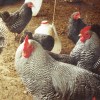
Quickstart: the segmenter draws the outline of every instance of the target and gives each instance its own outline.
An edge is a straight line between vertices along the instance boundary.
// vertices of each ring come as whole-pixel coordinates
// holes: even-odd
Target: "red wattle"
[[[23,55],[25,58],[29,58],[34,49],[32,45],[30,45],[27,49],[26,51],[23,51]]]
[[[80,40],[81,42],[85,42],[86,39],[84,37],[80,37]]]
[[[23,53],[23,55],[25,58],[29,58],[31,56],[29,54]]]
[[[33,50],[32,48],[31,50],[23,51],[22,54],[23,57],[28,58],[30,57]]]

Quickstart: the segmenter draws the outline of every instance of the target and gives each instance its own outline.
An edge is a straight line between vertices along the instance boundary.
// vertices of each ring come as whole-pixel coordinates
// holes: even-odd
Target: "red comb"
[[[25,41],[24,45],[24,49],[22,50],[26,50],[28,45],[29,45],[28,39],[28,35],[26,35],[25,40],[23,41]]]
[[[25,58],[29,58],[30,57],[32,52],[33,52],[34,48],[34,46],[30,43],[28,41],[28,36],[27,34],[24,41],[24,45],[23,52],[22,53]]]
[[[94,98],[93,96],[92,100],[96,100],[95,96]]]
[[[80,17],[80,12],[75,12],[73,15],[73,19],[78,20]]]
[[[90,30],[91,28],[91,26],[87,26],[80,31],[81,34],[86,32]]]

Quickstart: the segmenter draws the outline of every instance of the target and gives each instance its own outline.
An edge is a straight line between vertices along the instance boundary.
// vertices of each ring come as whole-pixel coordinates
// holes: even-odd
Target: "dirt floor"
[[[26,90],[21,81],[19,76],[17,75],[14,64],[14,58],[16,49],[18,46],[20,44],[14,41],[14,36],[13,34],[9,32],[7,35],[8,36],[7,43],[7,47],[5,48],[0,56],[0,100],[32,100],[32,96],[28,93],[25,93],[25,89]],[[60,53],[64,53],[68,54],[74,46],[74,45],[71,40],[68,39],[67,36],[68,35],[63,32],[64,31],[68,28],[67,27],[69,18],[71,14],[75,11],[80,11],[82,15],[82,17],[86,23],[99,23],[100,25],[100,9],[95,8],[93,5],[89,5],[84,3],[78,4],[80,3],[75,4],[77,3],[72,4],[70,3],[64,2],[64,0],[57,0],[56,14],[55,17],[55,25],[60,38],[62,43],[62,52]],[[44,19],[48,19],[52,24],[53,9],[54,1],[52,0],[45,0],[43,3],[42,7],[37,17],[32,17],[32,18],[30,22],[27,26],[26,29],[27,29],[33,32],[40,24],[40,22]],[[12,12],[16,11],[22,4],[24,2],[22,2],[12,5],[0,7],[0,11],[4,11],[6,10]]]

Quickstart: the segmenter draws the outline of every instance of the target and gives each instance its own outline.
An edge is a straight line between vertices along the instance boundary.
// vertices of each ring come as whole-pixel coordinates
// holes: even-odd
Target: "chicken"
[[[80,35],[81,35],[80,38],[76,44],[73,50],[71,51],[70,56],[71,57],[74,59],[74,64],[80,67],[82,67],[91,71],[95,71],[93,69],[94,66],[93,66],[97,61],[100,55],[100,42],[99,38],[96,33],[95,33],[91,31],[90,30],[91,26],[87,26],[81,30]],[[99,75],[100,73],[100,72],[98,73]]]
[[[71,16],[70,20],[69,18],[68,29],[68,33],[67,33],[69,40],[70,38],[73,42],[74,43],[76,44],[79,39],[79,36],[78,36],[81,30],[82,29],[87,26],[90,26],[91,25],[91,31],[95,32],[100,38],[100,25],[98,24],[92,24],[89,25],[84,23],[84,22],[81,18],[80,12],[74,12]]]
[[[22,81],[27,88],[29,92],[33,95],[33,99],[36,100],[92,100],[95,98],[98,100],[100,99],[100,76],[97,75],[91,72],[81,68],[75,66],[70,64],[59,62],[55,60],[50,56],[48,54],[42,47],[39,43],[34,40],[28,40],[28,36],[26,36],[24,43],[20,44],[16,52],[15,59],[15,63],[16,69],[22,80]]]
[[[52,36],[44,34],[36,34],[32,35],[32,32],[26,31],[25,31],[23,36],[21,38],[21,42],[20,40],[21,44],[24,40],[27,34],[29,37],[29,39],[34,39],[40,43],[43,47],[46,51],[47,50],[51,51],[54,45],[54,38]]]
[[[80,30],[86,26],[86,25],[82,20],[80,17],[81,17],[80,12],[74,12],[71,16],[70,20],[69,18],[68,29],[67,34],[69,39],[71,39],[76,45],[76,43],[79,39],[79,36],[78,36],[80,32]]]
[[[56,54],[49,52],[47,53],[56,60],[59,61],[71,64],[76,65],[79,67],[82,67],[93,72],[97,74],[100,74],[100,40],[96,33],[95,33],[91,31],[90,32],[91,26],[87,26],[83,28],[80,33],[81,34],[80,38],[73,49],[72,50],[69,55],[65,54]]]
[[[0,15],[0,16],[5,23],[9,30],[14,33],[20,34],[24,29],[31,19],[32,17],[32,12],[31,8],[33,7],[33,4],[31,2],[23,4],[19,10],[13,13],[9,13],[8,11],[1,12]]]

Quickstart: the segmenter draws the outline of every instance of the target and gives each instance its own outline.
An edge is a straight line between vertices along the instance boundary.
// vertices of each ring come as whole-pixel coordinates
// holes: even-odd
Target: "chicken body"
[[[79,39],[74,48],[71,52],[70,55],[71,58],[72,56],[72,60],[73,58],[75,63],[74,64],[80,67],[82,67],[91,71],[93,71],[94,65],[97,61],[100,55],[100,41],[97,35],[95,35],[97,34],[93,32],[91,38],[85,41],[87,42],[83,43],[79,40],[81,39]],[[99,73],[100,75],[100,72]]]
[[[13,13],[8,13],[10,12],[6,11],[0,14],[0,16],[5,23],[9,30],[14,33],[20,34],[24,29],[31,19],[32,17],[32,11],[30,7],[28,7],[28,3],[24,4],[23,4],[19,10]]]
[[[79,14],[78,16],[79,12],[74,12],[71,16],[70,20],[69,18],[68,27],[68,33],[67,33],[69,40],[70,38],[73,42],[74,43],[76,44],[79,39],[79,36],[78,36],[82,28],[83,28],[87,25],[82,21],[84,20],[80,19],[80,15]],[[74,16],[75,16],[75,17],[74,18]]]
[[[30,47],[25,50],[26,49],[23,49],[26,43],[25,42],[20,45],[16,51],[15,60],[16,69],[22,79],[23,82],[28,89],[31,94],[33,95],[33,99],[36,100],[93,100],[91,99],[95,96],[97,100],[99,100],[100,96],[100,79],[98,75],[94,74],[93,73],[81,68],[75,66],[70,64],[59,62],[55,60],[50,56],[48,54],[42,47],[39,43],[33,40],[28,40]],[[32,47],[33,49],[31,53],[28,57],[24,56],[24,52],[26,55],[27,51],[28,50],[29,50],[32,45]]]

